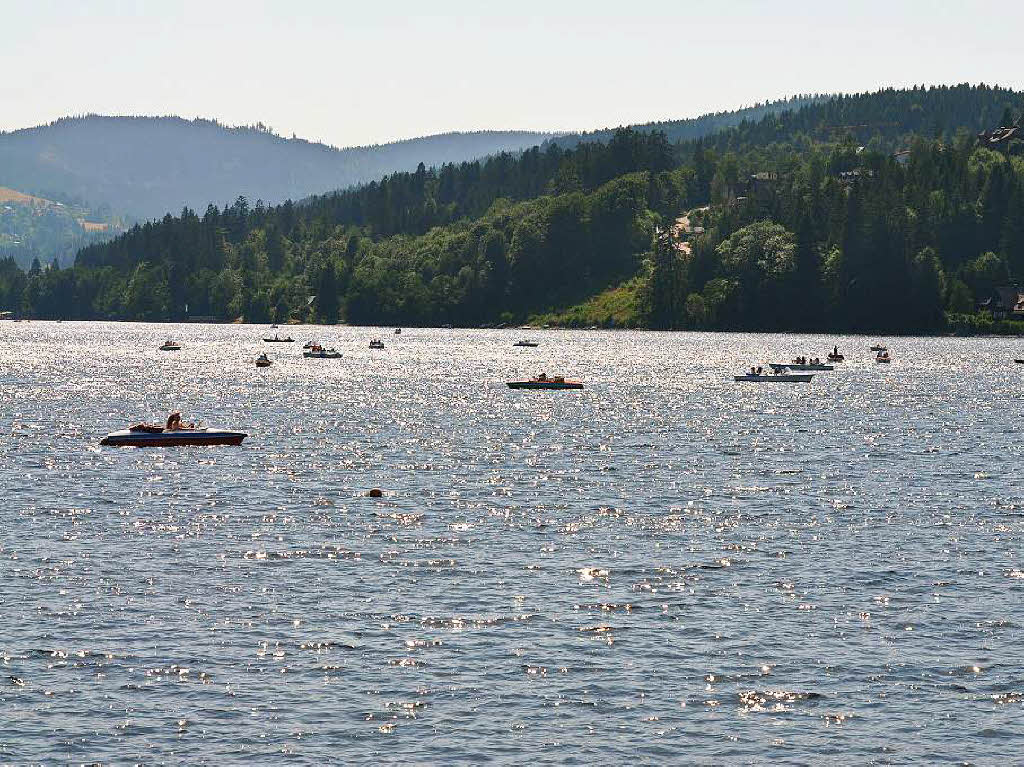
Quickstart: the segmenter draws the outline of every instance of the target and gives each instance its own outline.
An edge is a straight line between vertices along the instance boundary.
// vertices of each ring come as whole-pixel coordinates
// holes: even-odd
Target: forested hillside
[[[172,117],[118,117],[91,115],[59,120],[42,126],[0,134],[0,184],[43,197],[95,207],[106,204],[116,213],[142,219],[158,217],[186,206],[204,209],[208,203],[223,204],[241,195],[270,202],[281,202],[373,180],[399,170],[413,170],[421,161],[429,166],[472,159],[505,150],[513,151],[538,144],[550,135],[512,131],[445,134],[375,146],[341,149],[296,138],[283,138],[262,125],[250,127],[228,127],[209,120]]]
[[[997,88],[957,86],[839,97],[762,118],[701,139],[674,144],[661,132],[619,130],[606,142],[584,142],[568,150],[554,144],[517,154],[393,175],[360,188],[314,198],[302,205],[258,206],[241,197],[224,211],[213,206],[135,228],[113,242],[82,249],[74,270],[44,270],[29,276],[0,266],[0,304],[36,316],[178,319],[188,302],[190,313],[232,318],[466,325],[518,321],[544,313],[576,323],[607,324],[599,295],[614,297],[616,323],[669,328],[808,329],[935,332],[949,323],[985,329],[988,319],[968,315],[994,288],[1024,281],[1024,164],[1017,141],[981,147],[975,134],[1020,115],[1022,95]]]
[[[62,267],[72,264],[77,251],[88,243],[106,240],[124,230],[123,221],[112,215],[109,210],[92,210],[87,207],[34,197],[0,186],[0,258],[10,257],[27,270],[34,261],[45,263],[57,262]]]

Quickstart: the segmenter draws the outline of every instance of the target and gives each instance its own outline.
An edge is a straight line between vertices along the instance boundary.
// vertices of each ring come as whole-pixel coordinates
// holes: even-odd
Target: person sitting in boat
[[[194,428],[194,424],[190,422],[187,426],[182,423],[180,411],[174,411],[168,416],[165,427],[165,431],[175,431]]]
[[[750,373],[748,373],[752,376],[756,376],[757,374],[757,369],[753,366],[751,366]]]
[[[540,381],[545,381],[547,378],[546,373],[541,373],[538,377],[539,382]]]

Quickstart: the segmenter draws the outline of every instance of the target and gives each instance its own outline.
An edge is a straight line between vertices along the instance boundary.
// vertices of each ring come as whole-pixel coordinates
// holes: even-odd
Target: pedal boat
[[[580,381],[568,380],[561,376],[554,376],[552,377],[542,376],[537,377],[526,381],[513,381],[507,382],[507,386],[511,389],[554,390],[583,389],[584,385]]]
[[[131,428],[113,432],[107,435],[100,441],[100,445],[118,447],[149,447],[239,445],[248,436],[246,433],[210,428],[183,429],[168,431],[159,426],[139,425]]]

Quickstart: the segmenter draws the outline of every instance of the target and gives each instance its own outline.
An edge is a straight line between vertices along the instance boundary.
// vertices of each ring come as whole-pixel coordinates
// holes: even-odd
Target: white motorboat
[[[249,435],[245,433],[213,428],[200,428],[167,430],[161,427],[142,424],[130,428],[109,433],[101,440],[100,445],[122,447],[126,446],[143,447],[233,445],[239,445]]]
[[[303,352],[303,357],[308,358],[335,359],[342,357],[342,354],[333,348],[326,349],[321,347],[314,346],[309,350]]]
[[[795,383],[797,382],[804,383],[809,382],[813,379],[813,374],[798,373],[786,373],[777,372],[770,374],[753,374],[749,373],[734,376],[734,382],[774,382],[778,383],[785,382]]]
[[[770,363],[770,367],[774,370],[785,371],[785,370],[802,371],[833,371],[835,366],[822,363]]]

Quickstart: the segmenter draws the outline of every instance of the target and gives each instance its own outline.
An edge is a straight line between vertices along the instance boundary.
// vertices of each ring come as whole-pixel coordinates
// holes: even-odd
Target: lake
[[[0,762],[261,762],[738,763],[996,762],[1017,760],[1024,746],[1024,503],[1020,422],[1024,340],[842,337],[753,334],[409,329],[284,326],[296,344],[264,344],[261,326],[0,322],[0,490]],[[143,420],[162,421],[173,408],[204,423],[249,432],[242,447],[132,449],[99,447],[103,434]],[[733,383],[736,372],[801,354],[824,357],[836,343],[848,361],[804,384]],[[582,379],[583,392],[510,391],[504,381],[541,372]],[[303,359],[307,339],[338,347],[342,359]],[[886,341],[894,363],[877,366],[867,346]],[[168,337],[183,344],[178,353],[157,350]],[[252,364],[262,350],[275,362],[266,370]],[[537,348],[512,348],[524,336],[541,342]]]

